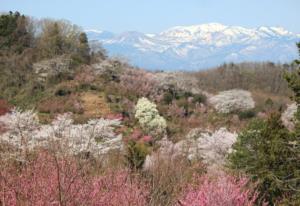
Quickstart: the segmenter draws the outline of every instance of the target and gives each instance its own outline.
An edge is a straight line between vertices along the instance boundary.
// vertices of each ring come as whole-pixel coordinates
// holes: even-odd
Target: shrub
[[[174,98],[174,95],[168,91],[164,93],[163,98],[164,103],[169,105],[170,104],[171,104]]]
[[[201,176],[194,179],[193,184],[188,185],[184,191],[183,196],[178,202],[178,206],[215,206],[254,206],[257,198],[257,193],[251,189],[247,188],[248,179],[243,177],[239,179],[228,175],[222,174],[217,177],[213,178],[208,175]]]
[[[137,103],[136,108],[135,114],[135,118],[137,118],[141,126],[145,132],[154,136],[160,136],[164,134],[165,134],[167,126],[166,121],[163,117],[159,115],[158,111],[155,104],[151,102],[146,98],[140,98]]]
[[[193,103],[205,103],[207,98],[204,94],[195,94],[193,97]]]
[[[0,116],[6,114],[11,109],[8,103],[8,102],[3,99],[0,99]]]
[[[256,116],[256,112],[253,110],[245,110],[247,111],[242,111],[238,112],[238,116],[240,120],[253,118],[254,117]]]
[[[141,142],[138,142],[131,140],[127,143],[127,151],[125,156],[129,167],[134,170],[137,170],[142,168],[145,160],[148,153],[148,149],[146,145],[145,144]]]
[[[288,132],[288,131],[282,124],[280,120],[280,115],[273,113],[267,121],[259,120],[254,121],[240,134],[239,134],[237,142],[233,145],[233,153],[230,154],[229,159],[231,163],[230,166],[235,169],[242,171],[251,176],[253,180],[258,181],[258,188],[260,191],[260,197],[264,196],[270,204],[273,204],[281,198],[287,195],[291,196],[299,191],[300,180],[299,182],[300,161],[299,157],[300,153],[299,147],[297,145],[299,142],[299,137]]]

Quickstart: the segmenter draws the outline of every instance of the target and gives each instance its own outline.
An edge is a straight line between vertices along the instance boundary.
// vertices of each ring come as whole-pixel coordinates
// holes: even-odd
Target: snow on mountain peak
[[[288,62],[297,57],[297,50],[295,45],[300,39],[300,34],[295,34],[286,30],[281,27],[268,27],[264,26],[256,28],[246,28],[238,26],[228,26],[217,23],[204,24],[187,26],[176,26],[157,34],[146,34],[138,32],[126,32],[119,35],[109,34],[104,35],[94,32],[87,33],[90,40],[97,39],[108,51],[112,55],[122,55],[127,58],[135,65],[151,69],[192,69],[203,68],[223,63],[227,61],[284,61]]]
[[[259,27],[257,30],[257,31],[265,33],[269,35],[273,35],[274,37],[274,35],[281,36],[293,35],[293,33],[286,30],[282,27],[271,27],[261,26],[263,27]]]
[[[186,26],[179,26],[173,27],[162,32],[158,35],[165,39],[166,38],[171,38],[175,39],[176,38],[180,39],[184,41],[189,41],[193,39],[197,39],[201,34],[203,36],[205,33],[209,33],[218,32],[222,31],[228,27],[218,23],[208,23],[210,24],[205,24]]]

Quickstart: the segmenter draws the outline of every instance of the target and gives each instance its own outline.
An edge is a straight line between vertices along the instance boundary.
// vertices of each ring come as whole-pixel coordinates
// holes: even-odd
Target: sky
[[[104,30],[118,33],[126,31],[138,31],[146,33],[157,33],[173,26],[178,26],[199,24],[216,22],[228,25],[241,26],[251,28],[262,26],[281,26],[292,32],[300,33],[300,25],[299,16],[300,0],[0,0],[0,12],[14,11],[18,11],[24,14],[38,18],[45,18],[66,19],[80,26],[84,29],[91,29]]]

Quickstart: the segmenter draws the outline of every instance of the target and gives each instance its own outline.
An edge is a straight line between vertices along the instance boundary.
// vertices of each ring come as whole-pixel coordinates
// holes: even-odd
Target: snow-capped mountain
[[[93,49],[97,49],[100,44],[108,51],[109,55],[125,57],[134,65],[148,69],[165,70],[193,70],[206,68],[216,66],[225,62],[260,61],[289,62],[297,58],[297,50],[295,43],[300,41],[300,34],[295,34],[280,27],[262,27],[250,29],[237,26],[228,26],[216,23],[188,26],[177,26],[157,34],[146,34],[138,32],[127,32],[117,35],[109,32],[103,31],[88,30],[86,31]]]

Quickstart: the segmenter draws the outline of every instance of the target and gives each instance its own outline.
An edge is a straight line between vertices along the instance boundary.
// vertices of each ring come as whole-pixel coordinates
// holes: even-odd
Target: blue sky
[[[170,27],[180,25],[187,25],[216,22],[228,25],[234,25],[247,27],[270,26],[281,26],[293,32],[300,33],[299,11],[300,5],[300,0],[0,0],[0,11],[3,12],[11,10],[13,11],[17,10],[28,15],[40,18],[46,17],[69,20],[85,29],[93,29],[106,30],[114,32],[133,31],[132,30],[150,33],[159,32]]]

